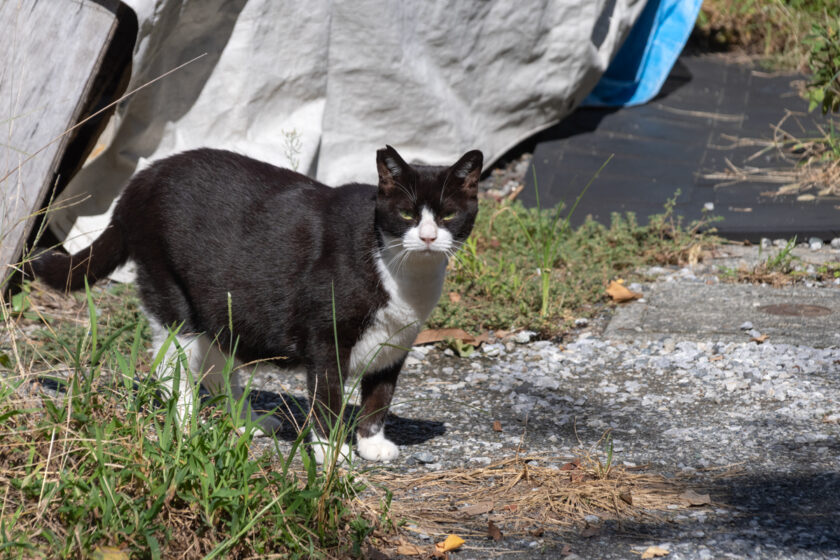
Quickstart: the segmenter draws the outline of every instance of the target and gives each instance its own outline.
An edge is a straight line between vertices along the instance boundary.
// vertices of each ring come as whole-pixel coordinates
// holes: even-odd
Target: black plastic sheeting
[[[728,136],[743,139],[772,139],[772,127],[780,122],[788,109],[800,115],[786,121],[784,129],[804,138],[815,133],[819,124],[827,127],[828,119],[816,112],[807,115],[807,102],[796,93],[793,82],[804,78],[798,75],[770,75],[716,56],[683,56],[678,60],[661,94],[647,105],[625,108],[580,108],[562,122],[533,138],[534,164],[541,205],[545,208],[565,201],[569,209],[584,186],[612,153],[614,157],[592,185],[570,220],[576,226],[588,215],[605,224],[613,212],[634,212],[643,224],[649,215],[662,212],[664,203],[679,189],[676,211],[688,221],[699,218],[708,202],[714,206],[711,213],[724,219],[714,224],[720,235],[731,239],[757,241],[762,237],[807,239],[813,236],[827,240],[840,235],[840,198],[797,201],[795,196],[768,196],[762,193],[774,192],[782,185],[764,182],[723,183],[703,176],[727,170],[727,159],[736,166],[792,168],[774,150],[748,161],[761,147],[739,146]],[[529,171],[520,199],[528,206],[536,206],[533,174]]]

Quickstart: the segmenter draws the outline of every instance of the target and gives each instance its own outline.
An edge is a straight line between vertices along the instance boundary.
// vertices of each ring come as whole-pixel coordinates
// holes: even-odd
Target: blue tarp
[[[596,86],[582,104],[586,106],[631,106],[645,103],[657,95],[686,43],[697,18],[702,0],[649,0],[621,48]]]

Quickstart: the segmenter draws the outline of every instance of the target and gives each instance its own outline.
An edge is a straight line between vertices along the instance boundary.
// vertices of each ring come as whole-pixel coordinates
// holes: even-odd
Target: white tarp
[[[230,149],[280,166],[293,167],[331,185],[352,181],[376,181],[375,150],[387,143],[395,146],[406,159],[435,164],[450,163],[467,149],[480,148],[489,163],[524,138],[559,121],[584,99],[609,64],[644,5],[646,0],[506,0],[465,2],[456,0],[307,0],[125,0],[138,14],[139,30],[129,91],[197,56],[204,56],[122,102],[115,119],[115,134],[108,148],[77,175],[61,197],[68,201],[90,195],[84,202],[54,213],[53,227],[59,235],[69,234],[66,247],[73,252],[87,245],[108,222],[103,215],[130,176],[149,162],[180,151],[205,146]]]

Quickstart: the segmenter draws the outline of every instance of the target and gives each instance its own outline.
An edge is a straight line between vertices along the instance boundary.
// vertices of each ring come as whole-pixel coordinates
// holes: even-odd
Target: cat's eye
[[[400,217],[405,220],[410,221],[414,220],[414,215],[410,212],[409,211],[401,210],[399,213]]]
[[[443,216],[443,221],[449,221],[453,220],[456,216],[457,214],[456,212],[452,212]]]

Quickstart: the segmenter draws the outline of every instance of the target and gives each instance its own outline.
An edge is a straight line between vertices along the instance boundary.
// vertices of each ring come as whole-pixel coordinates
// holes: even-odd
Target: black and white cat
[[[439,300],[448,260],[470,234],[477,212],[477,192],[483,157],[480,151],[469,151],[450,167],[408,165],[391,146],[377,151],[378,186],[352,183],[332,189],[303,175],[226,151],[199,149],[169,157],[138,173],[127,185],[116,206],[109,226],[90,247],[72,256],[53,252],[32,261],[30,272],[57,289],[79,289],[105,276],[130,259],[136,263],[138,290],[153,329],[156,348],[164,343],[169,329],[181,325],[177,341],[189,356],[191,370],[212,391],[223,387],[224,352],[232,344],[229,320],[238,339],[235,357],[238,363],[282,358],[282,366],[299,365],[306,369],[311,402],[315,403],[313,452],[318,463],[324,461],[327,428],[340,411],[344,378],[361,374],[361,402],[356,451],[364,459],[386,461],[397,458],[399,448],[384,436],[383,424],[407,350]],[[179,391],[179,411],[192,411],[192,386],[184,382]],[[276,417],[263,418],[266,431],[278,428]],[[230,381],[236,397],[241,395],[240,383],[233,374]],[[346,443],[340,453],[350,456]]]

